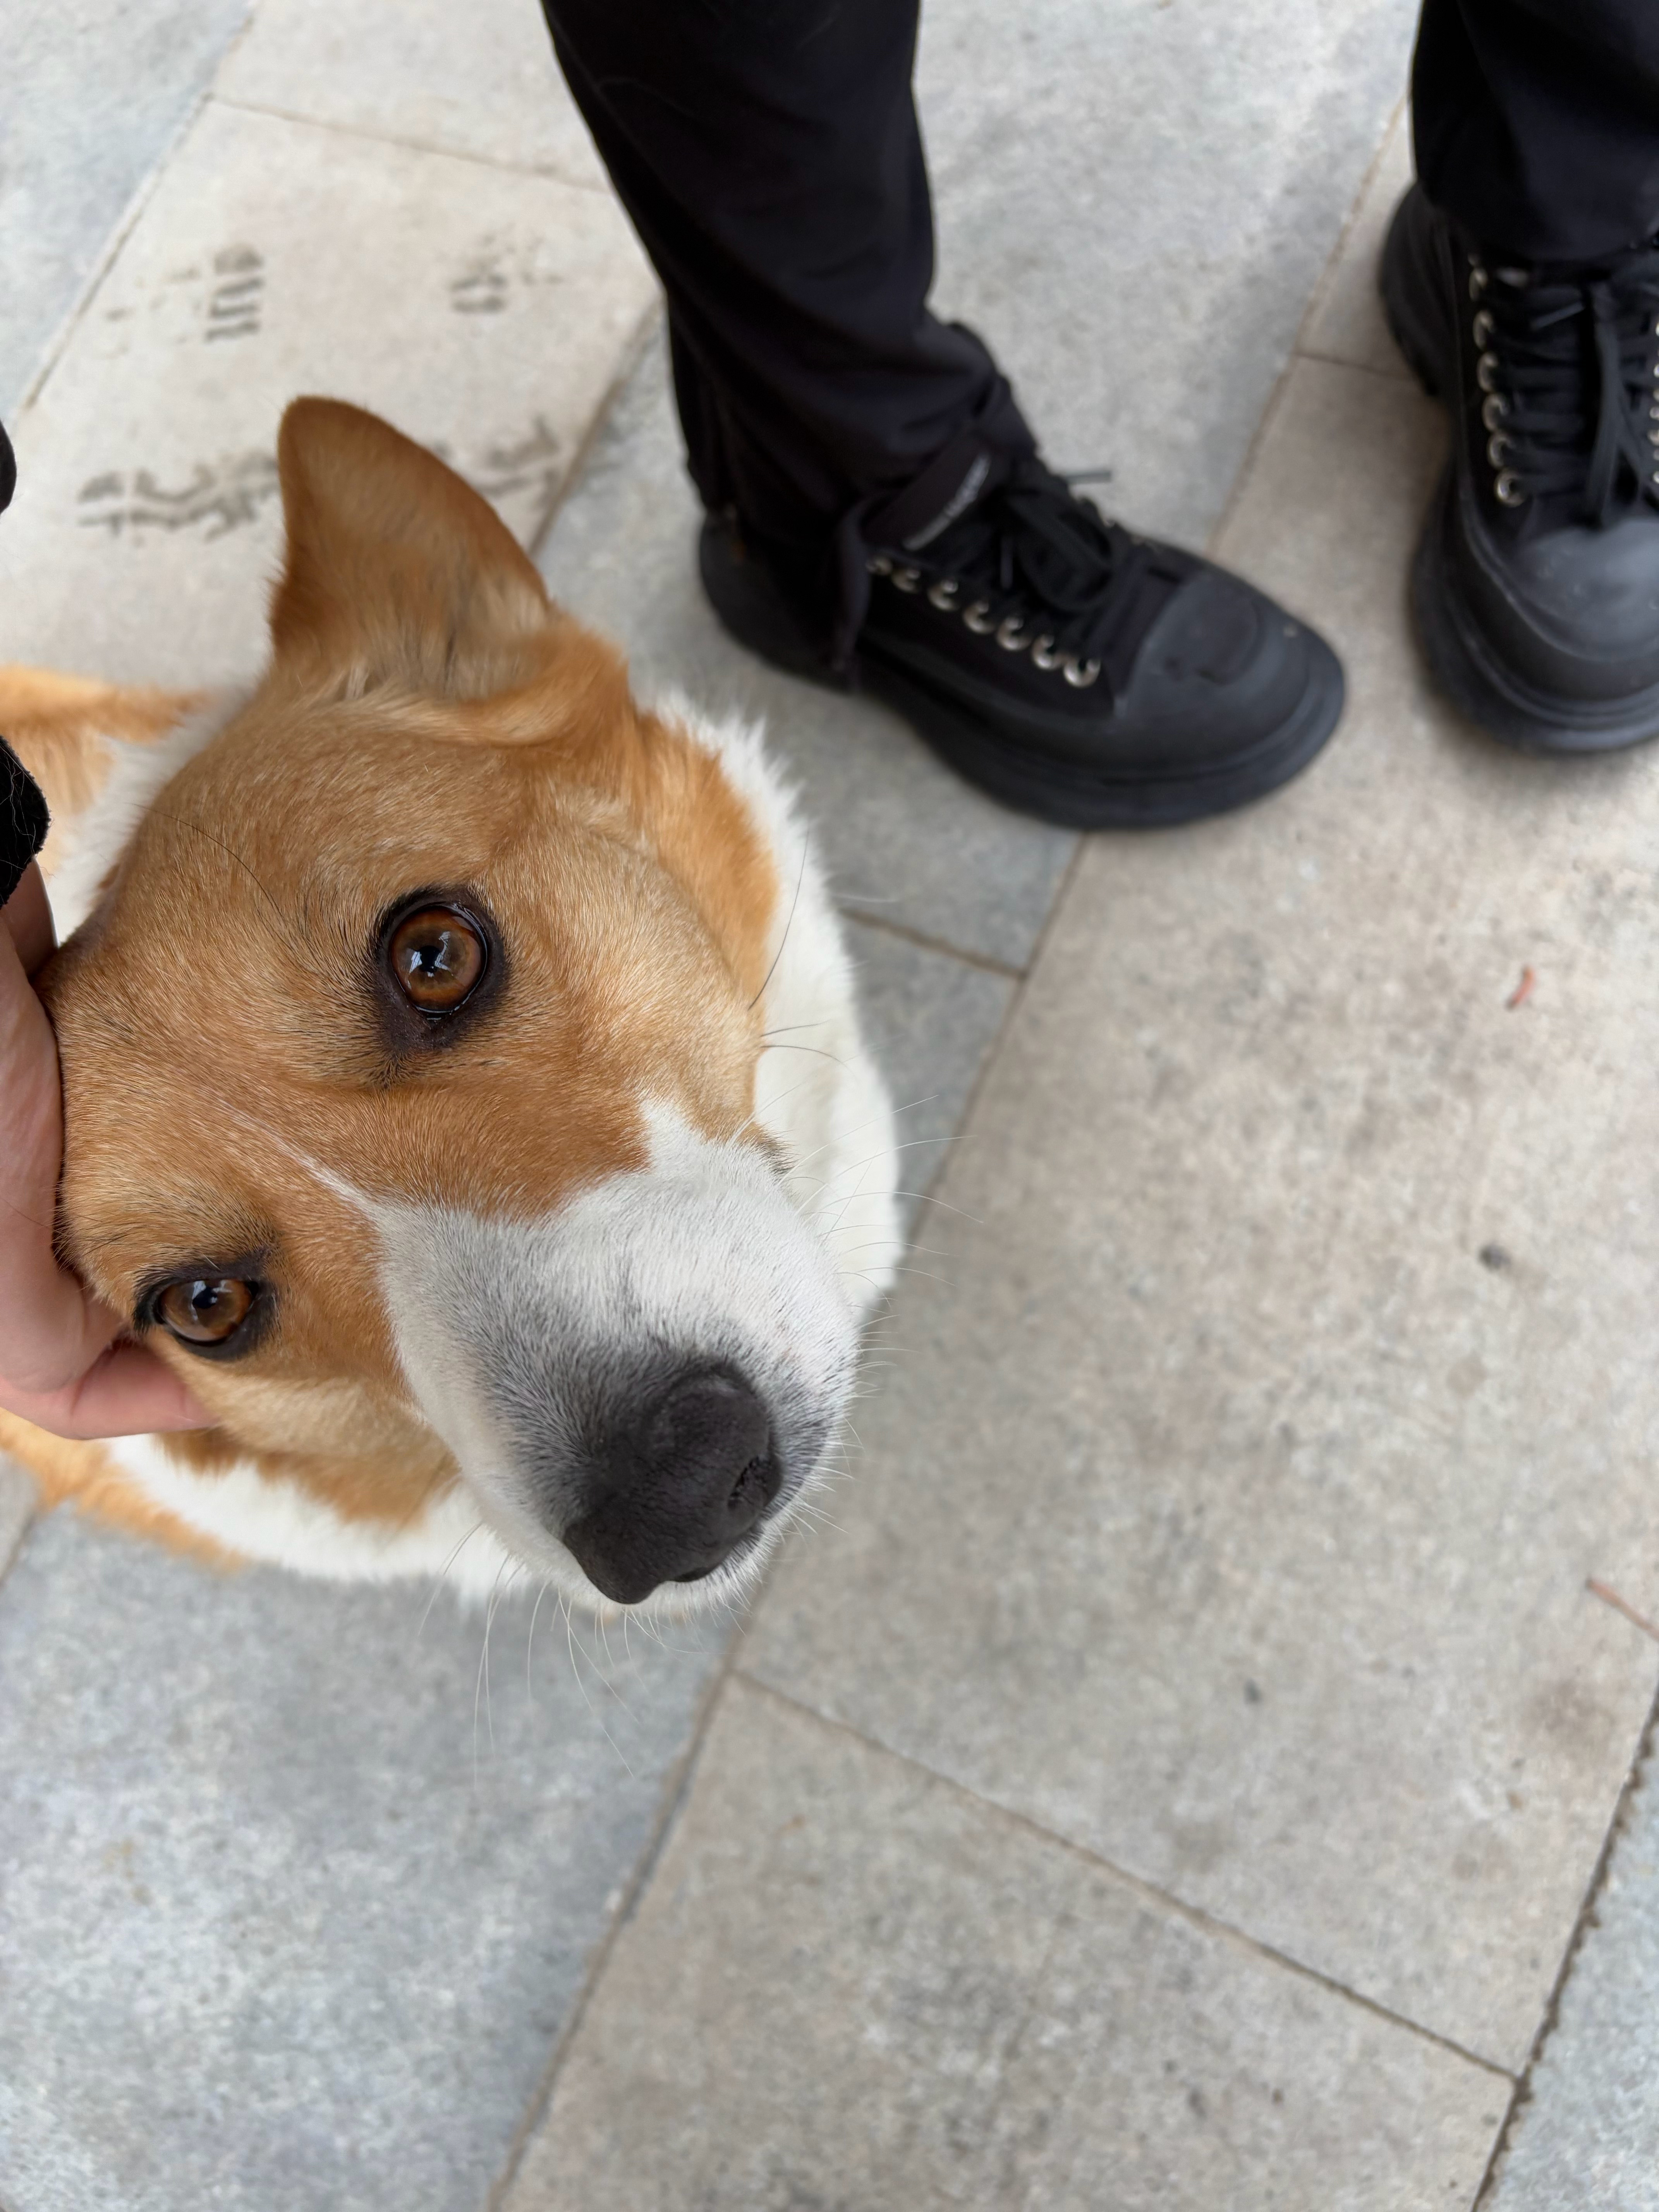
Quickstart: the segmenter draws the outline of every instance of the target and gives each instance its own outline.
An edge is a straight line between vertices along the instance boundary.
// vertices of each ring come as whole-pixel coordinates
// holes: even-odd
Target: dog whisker
[[[582,1678],[577,1651],[580,1639],[576,1637],[568,1601],[561,1595],[561,1601],[566,1622],[568,1646],[574,1678],[591,1717],[600,1730],[631,1778],[635,1778],[633,1767],[589,1698]]]
[[[763,998],[772,979],[788,939],[799,902],[810,851],[810,840],[803,836],[800,860],[794,891],[782,937],[759,988],[750,1003],[750,1010]]]
[[[434,1579],[418,1626],[416,1640],[419,1643],[438,1595],[446,1586],[449,1571],[465,1545],[485,1526],[481,1516],[453,1547]]]
[[[533,1709],[534,1698],[532,1670],[532,1655],[536,1624],[541,1604],[549,1588],[549,1578],[543,1578],[531,1615],[526,1638],[526,1677],[527,1702]]]
[[[490,1632],[497,1601],[501,1578],[509,1562],[504,1559],[497,1573],[488,1600],[477,1680],[475,1685],[472,1751],[473,1758],[473,1786],[476,1793],[478,1781],[477,1723],[480,1694],[483,1698],[492,1756],[495,1750],[488,1663]]]
[[[811,1054],[829,1060],[837,1066],[846,1067],[846,1062],[838,1056],[823,1049],[799,1044],[769,1043],[765,1049],[772,1051],[791,1051]]]

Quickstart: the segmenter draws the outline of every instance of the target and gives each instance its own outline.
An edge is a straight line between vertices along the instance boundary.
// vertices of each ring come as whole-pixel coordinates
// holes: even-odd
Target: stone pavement
[[[1407,0],[928,2],[920,82],[941,213],[941,304],[987,330],[1060,464],[1111,465],[1115,505],[1218,550],[1327,629],[1349,666],[1350,715],[1311,774],[1256,812],[1173,835],[1079,842],[1003,815],[956,784],[880,709],[773,678],[725,644],[700,602],[651,284],[552,69],[531,0],[175,0],[165,15],[28,0],[4,114],[0,232],[15,282],[0,376],[25,488],[0,528],[0,656],[190,681],[248,665],[276,540],[270,452],[281,402],[307,387],[363,400],[442,447],[500,504],[567,602],[626,642],[641,678],[763,710],[805,791],[850,920],[873,1031],[907,1113],[918,1249],[893,1304],[834,1527],[793,1550],[744,1629],[629,1650],[503,1607],[493,1634],[445,1600],[201,1572],[1,1492],[0,1835],[0,2207],[19,2212],[160,2212],[179,2206],[867,2212],[939,2208],[1659,2209],[1659,1789],[1641,1783],[1659,1650],[1585,1582],[1659,1606],[1659,1527],[1646,1474],[1659,1397],[1638,1329],[1659,1285],[1659,1214],[1632,1164],[1653,1155],[1659,992],[1649,950],[1659,760],[1551,767],[1500,754],[1433,701],[1407,635],[1402,578],[1442,433],[1380,329],[1370,270],[1408,159],[1397,111],[1412,25]]]

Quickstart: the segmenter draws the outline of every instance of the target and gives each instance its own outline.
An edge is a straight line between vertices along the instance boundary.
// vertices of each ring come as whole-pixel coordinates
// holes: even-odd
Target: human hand
[[[0,1407],[62,1437],[87,1438],[204,1425],[212,1418],[155,1352],[120,1339],[125,1322],[58,1263],[52,1243],[64,1133],[59,1065],[52,1024],[29,979],[53,950],[53,926],[39,867],[31,861],[0,914]]]

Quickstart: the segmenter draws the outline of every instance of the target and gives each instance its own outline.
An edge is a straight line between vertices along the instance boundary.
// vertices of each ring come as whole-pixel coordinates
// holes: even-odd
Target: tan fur
[[[144,744],[160,738],[202,702],[199,695],[114,685],[15,665],[0,665],[0,729],[45,792],[53,825],[41,857],[48,874],[61,854],[64,827],[88,805],[105,783],[112,758],[110,739]]]
[[[548,602],[537,574],[485,503],[429,455],[356,409],[307,399],[289,410],[279,448],[289,550],[272,609],[273,660],[246,707],[172,780],[138,827],[95,913],[42,973],[64,1069],[67,1139],[60,1238],[82,1276],[120,1311],[158,1268],[262,1254],[283,1314],[270,1342],[233,1365],[197,1359],[156,1331],[155,1341],[215,1414],[218,1428],[168,1448],[200,1473],[250,1455],[348,1515],[402,1522],[455,1475],[413,1410],[392,1350],[362,1218],[305,1164],[319,1159],[363,1192],[536,1218],[588,1182],[643,1162],[642,1097],[664,1097],[707,1136],[750,1137],[763,988],[780,889],[769,848],[716,763],[680,729],[635,707],[619,656]],[[434,886],[485,897],[507,942],[512,988],[454,1048],[389,1062],[365,974],[377,916],[398,897]],[[11,672],[23,755],[70,807],[96,771],[88,732],[154,737],[191,702]],[[98,1454],[8,1423],[0,1436],[49,1488],[133,1526]]]
[[[41,1506],[48,1510],[69,1500],[100,1521],[172,1549],[222,1566],[237,1564],[207,1538],[156,1505],[138,1486],[110,1464],[106,1453],[96,1443],[59,1439],[0,1409],[0,1448],[29,1469],[40,1489]]]

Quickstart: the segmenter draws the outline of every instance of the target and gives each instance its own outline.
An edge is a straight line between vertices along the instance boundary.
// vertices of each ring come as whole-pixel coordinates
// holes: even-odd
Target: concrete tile
[[[1650,1479],[1659,1389],[1636,1315],[1659,1296],[1659,1209],[1632,1167],[1659,1146],[1659,991],[1651,959],[1652,823],[1659,805],[1659,756],[1551,765],[1505,754],[1432,702],[1406,633],[1404,570],[1443,446],[1437,414],[1407,383],[1304,362],[1269,427],[1222,550],[1322,621],[1349,663],[1349,720],[1319,764],[1264,808],[1164,838],[1091,842],[940,1191],[957,1206],[958,1288],[907,1279],[894,1317],[906,1357],[861,1415],[862,1477],[813,1555],[785,1561],[749,1648],[763,1677],[1477,2052],[1513,2068],[1523,2062],[1649,1705],[1650,1655],[1583,1586],[1601,1574],[1642,1607],[1659,1597]],[[1509,1009],[1524,967],[1537,986]]]
[[[927,1776],[739,1683],[717,1715],[689,1804],[562,2064],[550,2108],[506,2201],[506,2212],[570,2212],[607,2203],[675,2212],[859,2207],[859,2212],[1152,2212],[1401,2207],[1468,2201],[1507,2086],[1463,2059],[1158,1907],[1066,1850]]]
[[[0,321],[0,413],[9,423],[47,348],[87,284],[129,204],[196,106],[247,13],[248,0],[152,0],[142,8],[118,0],[9,0],[5,15],[6,67],[0,85],[0,265],[6,272],[6,311]]]
[[[37,1506],[37,1492],[33,1480],[21,1467],[4,1455],[0,1455],[0,1579],[3,1579],[21,1547],[33,1519]]]
[[[220,96],[234,101],[509,166],[541,170],[574,183],[608,191],[608,180],[554,59],[550,38],[536,0],[471,0],[463,10],[438,0],[355,0],[344,9],[334,0],[263,0],[246,35],[228,58],[215,88]]]
[[[857,970],[860,1003],[867,1037],[887,1080],[896,1108],[903,1210],[924,1246],[949,1245],[949,1227],[926,1198],[960,1125],[969,1097],[1005,1020],[1014,988],[1012,980],[910,942],[876,926],[850,922],[850,949]]]
[[[1401,106],[1352,216],[1334,264],[1314,301],[1297,343],[1299,352],[1409,379],[1412,374],[1388,330],[1378,292],[1378,270],[1389,223],[1413,178],[1409,111]]]
[[[1491,2212],[1583,2212],[1586,2207],[1617,2208],[1617,2212],[1659,2212],[1659,1787],[1650,1755],[1643,1782],[1632,1798],[1590,1926],[1562,1995],[1556,2022],[1534,2070],[1487,2203]]]
[[[1012,12],[995,0],[931,0],[923,15],[918,86],[940,216],[939,307],[980,328],[995,349],[1057,467],[1112,466],[1106,501],[1139,526],[1200,543],[1220,514],[1303,316],[1406,83],[1415,0],[1302,0],[1230,9],[1126,0],[1047,0],[1042,9]]]
[[[652,279],[620,216],[605,198],[564,184],[210,104],[166,173],[36,403],[15,423],[22,487],[0,534],[0,654],[115,678],[196,684],[248,674],[263,653],[263,604],[279,545],[272,450],[281,407],[297,392],[322,390],[379,409],[408,433],[446,448],[526,537],[538,530],[652,296]]]
[[[577,1686],[561,1618],[543,1607],[533,1656],[534,1705],[526,1698],[527,1607],[502,1605],[493,1625],[490,1720],[475,1713],[483,1618],[441,1600],[422,1627],[422,1590],[335,1589],[256,1571],[222,1577],[58,1515],[40,1524],[0,1595],[0,2199],[15,2212],[171,2212],[187,2203],[252,2212],[301,2205],[449,2212],[483,2206],[590,1955],[654,1826],[663,1789],[715,1659],[688,1634],[624,1655],[613,1639],[608,1692],[589,1661]]]
[[[774,746],[794,772],[842,900],[968,951],[1019,967],[1029,958],[1075,838],[998,808],[949,773],[898,718],[872,701],[820,690],[768,669],[725,636],[704,599],[696,571],[699,507],[686,477],[660,344],[646,352],[598,440],[541,552],[541,568],[561,600],[625,646],[642,689],[673,684],[706,705],[763,718]]]

